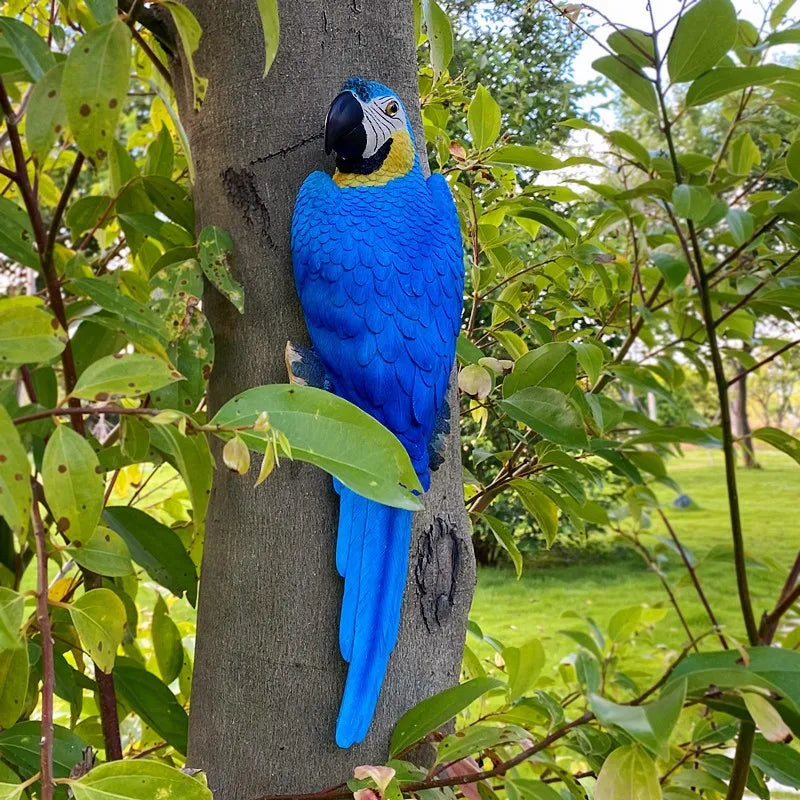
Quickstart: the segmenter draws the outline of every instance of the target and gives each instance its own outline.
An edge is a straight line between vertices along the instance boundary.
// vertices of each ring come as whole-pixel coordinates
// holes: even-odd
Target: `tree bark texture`
[[[756,459],[748,413],[748,407],[747,374],[736,383],[732,408],[734,433],[739,439],[742,461],[745,468],[751,469],[759,466]],[[744,348],[748,353],[753,348],[745,344]]]
[[[452,428],[445,463],[434,476],[433,486],[415,520],[401,630],[369,735],[363,744],[342,752],[334,744],[334,726],[347,668],[338,652],[338,619],[343,585],[334,567],[337,504],[329,476],[309,465],[285,462],[262,486],[252,489],[258,465],[244,478],[218,468],[208,516],[202,572],[190,728],[190,765],[206,769],[216,800],[244,799],[261,794],[317,791],[347,780],[356,764],[385,762],[389,737],[397,718],[420,700],[458,682],[466,622],[475,580],[474,561],[464,509],[455,392],[451,385]],[[244,287],[246,312],[242,317],[213,288],[206,291],[205,308],[216,334],[216,360],[209,387],[211,412],[236,393],[255,385],[287,381],[283,352],[287,339],[308,343],[292,276],[289,231],[294,198],[302,180],[311,170],[333,168],[323,151],[323,124],[327,107],[347,77],[360,75],[387,83],[401,95],[422,143],[411,0],[353,0],[323,3],[306,0],[280,2],[281,38],[277,57],[267,77],[262,79],[264,51],[256,0],[190,0],[203,31],[196,67],[210,82],[202,110],[193,112],[187,70],[176,64],[177,93],[196,168],[195,201],[199,227],[214,224],[229,230],[235,243],[234,274]]]

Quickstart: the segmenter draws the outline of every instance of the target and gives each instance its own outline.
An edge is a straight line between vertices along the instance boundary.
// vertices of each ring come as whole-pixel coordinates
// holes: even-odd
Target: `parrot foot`
[[[445,399],[437,417],[432,436],[428,446],[429,463],[429,467],[433,472],[440,467],[444,460],[445,436],[450,433],[450,406],[446,398]]]
[[[285,350],[285,360],[289,382],[296,385],[310,386],[316,388],[330,390],[330,383],[325,372],[324,364],[316,353],[312,349],[288,341]]]

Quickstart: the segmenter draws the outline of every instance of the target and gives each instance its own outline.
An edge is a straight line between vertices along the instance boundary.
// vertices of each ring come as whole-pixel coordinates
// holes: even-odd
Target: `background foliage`
[[[669,25],[642,32],[614,23],[594,69],[622,93],[619,130],[575,117],[575,97],[563,71],[596,18],[582,5],[459,4],[456,44],[447,14],[432,0],[419,3],[420,92],[431,163],[448,176],[462,218],[468,278],[464,331],[459,344],[466,502],[482,559],[509,558],[519,576],[526,551],[541,551],[567,536],[579,543],[592,531],[610,531],[660,578],[665,600],[620,597],[605,627],[577,613],[562,623],[573,650],[556,666],[538,638],[507,646],[474,623],[470,626],[462,684],[422,703],[398,722],[387,767],[361,768],[348,785],[319,797],[420,795],[497,798],[657,798],[769,796],[775,782],[800,788],[800,760],[790,734],[800,732],[800,640],[796,611],[800,562],[762,561],[774,588],[764,607],[753,603],[734,453],[750,451],[753,439],[800,461],[800,442],[787,429],[800,300],[800,145],[795,140],[800,74],[792,57],[775,62],[772,48],[800,43],[789,0],[768,5],[761,30],[738,18],[730,0],[686,1]],[[204,280],[228,298],[236,314],[247,300],[227,267],[235,242],[220,228],[194,229],[191,156],[171,92],[167,58],[179,48],[190,64],[202,31],[186,8],[170,0],[153,6],[72,0],[64,4],[11,2],[0,20],[0,100],[4,117],[0,163],[0,362],[0,798],[54,797],[209,798],[202,777],[183,772],[191,684],[194,613],[206,507],[214,470],[207,437],[224,438],[223,467],[247,474],[253,451],[263,453],[259,483],[283,457],[307,459],[375,499],[413,508],[415,479],[406,455],[393,436],[345,401],[303,386],[254,387],[207,418],[204,387],[213,365],[213,334],[201,311]],[[729,562],[741,620],[721,627],[704,588],[670,500],[685,497],[670,468],[685,447],[721,450],[727,482]],[[663,567],[666,557],[680,564],[707,618],[690,628]],[[766,422],[748,435],[730,394],[749,382]],[[267,70],[279,42],[276,4],[261,0]],[[657,646],[652,626],[669,614],[683,626],[682,646]],[[423,738],[436,746],[436,764],[424,771],[403,758]],[[205,80],[194,73],[196,103],[202,102]],[[437,730],[459,714],[456,734]],[[654,642],[646,661],[635,644]]]

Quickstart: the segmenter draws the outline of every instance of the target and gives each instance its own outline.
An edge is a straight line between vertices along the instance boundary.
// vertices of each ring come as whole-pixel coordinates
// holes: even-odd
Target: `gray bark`
[[[458,681],[466,622],[474,584],[474,562],[464,510],[457,434],[450,434],[446,459],[425,499],[426,511],[416,515],[401,629],[370,734],[363,744],[342,752],[334,744],[334,725],[347,668],[338,653],[338,620],[342,587],[334,563],[337,505],[329,476],[310,466],[285,462],[259,489],[252,489],[256,468],[244,479],[218,469],[208,517],[201,583],[189,747],[190,764],[206,770],[217,800],[253,798],[257,795],[320,790],[348,779],[355,764],[385,762],[389,737],[397,718],[414,704]],[[207,98],[199,113],[192,111],[185,70],[176,64],[177,92],[196,167],[195,197],[199,228],[212,223],[231,231],[235,244],[234,273],[245,289],[246,312],[242,317],[212,289],[207,292],[204,304],[216,336],[216,363],[210,381],[210,409],[253,385],[287,381],[283,353],[287,339],[308,342],[291,272],[289,233],[294,196],[309,171],[333,167],[322,151],[322,126],[327,107],[345,78],[358,74],[387,83],[401,95],[421,141],[411,0],[360,0],[320,3],[309,0],[287,0],[280,4],[281,42],[277,58],[267,78],[263,80],[263,42],[255,0],[193,0],[189,3],[203,29],[197,69],[210,80]]]

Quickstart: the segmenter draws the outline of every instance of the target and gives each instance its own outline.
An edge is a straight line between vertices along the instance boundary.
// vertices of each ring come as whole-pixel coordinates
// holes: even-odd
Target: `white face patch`
[[[364,114],[363,126],[366,133],[366,145],[362,158],[368,158],[375,154],[395,133],[407,129],[407,122],[402,106],[392,94],[375,98],[365,103],[360,100]]]

